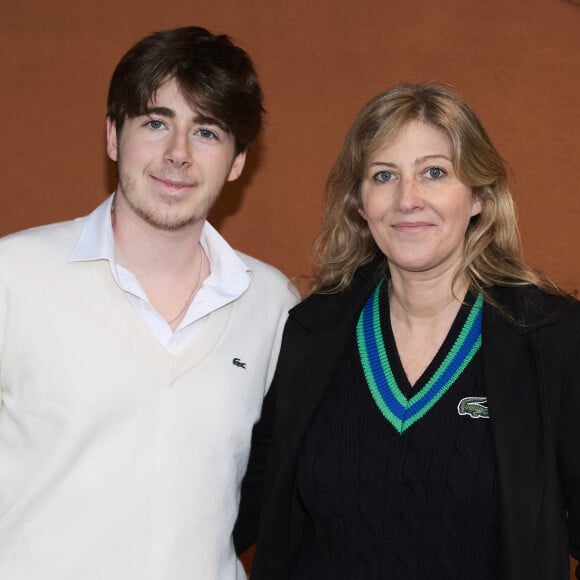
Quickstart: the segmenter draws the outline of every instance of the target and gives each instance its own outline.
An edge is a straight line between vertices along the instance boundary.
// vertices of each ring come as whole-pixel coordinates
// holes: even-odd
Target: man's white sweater
[[[68,262],[68,257],[82,229],[83,219],[21,232],[0,240],[0,580],[214,580],[246,578],[234,552],[231,533],[237,514],[241,479],[246,469],[252,427],[259,416],[263,397],[272,377],[287,311],[296,301],[287,280],[276,269],[243,255],[243,261],[253,270],[250,288],[238,299],[210,315],[198,339],[178,355],[170,355],[150,333],[115,282],[107,261]]]

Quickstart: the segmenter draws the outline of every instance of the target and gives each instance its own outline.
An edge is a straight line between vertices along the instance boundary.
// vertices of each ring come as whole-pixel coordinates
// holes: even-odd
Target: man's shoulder
[[[256,290],[272,295],[277,295],[287,297],[288,303],[295,304],[299,299],[299,293],[295,287],[285,275],[278,269],[270,264],[236,250],[236,254],[252,272],[252,281],[251,286],[254,286]]]
[[[242,252],[235,250],[235,251],[238,256],[256,276],[264,277],[281,282],[287,283],[288,279],[281,271],[272,265]]]
[[[50,252],[59,251],[63,249],[70,251],[82,228],[83,218],[38,226],[15,232],[0,238],[0,253],[5,256],[15,253],[42,252]]]

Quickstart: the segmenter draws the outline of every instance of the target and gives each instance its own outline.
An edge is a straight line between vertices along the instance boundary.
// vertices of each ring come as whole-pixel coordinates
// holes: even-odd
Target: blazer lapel
[[[328,386],[331,382],[339,360],[355,331],[356,321],[365,302],[377,283],[376,265],[361,268],[350,288],[340,294],[330,295],[313,295],[290,311],[289,326],[292,326],[293,344],[298,343],[293,363],[289,360],[286,351],[284,364],[294,383],[292,389],[284,389],[290,398],[281,402],[284,409],[283,415],[287,416],[288,409],[294,409],[292,429],[300,442]]]

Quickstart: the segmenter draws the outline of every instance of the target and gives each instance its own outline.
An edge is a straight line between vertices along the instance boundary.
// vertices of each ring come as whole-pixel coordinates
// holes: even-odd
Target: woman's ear
[[[470,215],[472,217],[478,215],[482,212],[483,208],[483,204],[484,202],[481,193],[478,189],[473,189],[471,197],[472,203]]]

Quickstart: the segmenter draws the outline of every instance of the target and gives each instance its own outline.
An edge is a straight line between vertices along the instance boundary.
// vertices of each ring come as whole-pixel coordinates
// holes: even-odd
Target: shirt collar
[[[239,255],[213,227],[206,221],[203,226],[200,238],[200,242],[210,262],[211,268],[211,273],[203,285],[222,297],[235,299],[249,287],[251,269]],[[113,194],[86,217],[80,237],[68,260],[72,262],[106,259],[110,264],[115,278],[115,251],[111,215],[115,194]]]
[[[86,218],[79,238],[69,258],[70,262],[105,259],[113,263],[115,255],[114,246],[114,240],[111,217],[111,211],[114,199],[114,194],[110,196],[91,213]]]
[[[210,288],[225,298],[237,298],[250,287],[251,269],[210,223],[206,221],[201,232],[200,243],[209,260],[211,268],[211,273],[204,283],[204,287]]]

